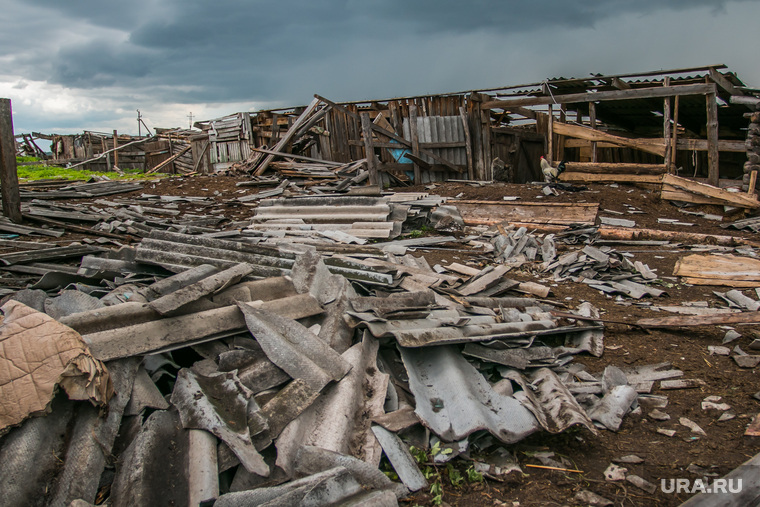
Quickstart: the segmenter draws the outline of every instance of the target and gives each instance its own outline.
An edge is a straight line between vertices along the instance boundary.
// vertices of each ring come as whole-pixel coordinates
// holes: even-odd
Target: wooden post
[[[479,106],[481,118],[483,162],[484,163],[485,179],[489,180],[493,180],[492,161],[491,124],[491,110],[482,106],[483,102],[480,102]],[[484,100],[489,100],[491,97],[487,95],[483,95]]]
[[[714,186],[719,186],[719,163],[718,134],[718,115],[716,97],[716,92],[706,94],[707,108],[707,126],[708,156],[708,183]]]
[[[553,139],[553,108],[552,104],[548,104],[548,109],[547,137],[547,151],[546,158],[549,163],[553,163],[554,158],[553,155],[554,146]]]
[[[16,223],[21,222],[20,198],[16,159],[16,155],[12,116],[11,99],[1,98],[0,103],[0,161],[2,165],[0,169],[0,194],[2,198],[2,205],[3,215]]]
[[[748,188],[748,194],[754,194],[756,186],[758,171],[752,171],[750,174],[750,180]]]
[[[672,144],[671,127],[671,102],[670,97],[665,97],[663,105],[663,136],[665,143],[664,163],[666,168],[666,172],[670,173],[671,171],[670,163],[671,159],[671,151],[675,148]]]
[[[369,113],[365,112],[360,113],[362,132],[364,139],[365,152],[366,156],[369,173],[369,181],[371,185],[379,185],[379,181],[377,165],[377,160],[374,152],[374,148],[372,140],[372,130]]]
[[[676,96],[674,102],[673,121],[672,138],[672,142],[671,159],[670,164],[675,173],[677,156],[678,146],[678,131],[679,109],[680,96]]]
[[[473,181],[474,177],[474,169],[472,147],[472,143],[469,126],[468,117],[464,107],[462,105],[459,109],[464,129],[465,138],[466,146],[465,144],[467,161],[468,178]]]
[[[596,113],[596,107],[594,102],[589,102],[589,107],[590,125],[592,129],[595,129],[597,124]],[[591,145],[592,155],[591,159],[592,163],[598,162],[598,157],[597,142],[593,141]]]
[[[279,140],[279,122],[278,124],[279,116],[275,112],[272,116],[271,136],[269,146],[275,146]]]
[[[114,153],[114,165],[117,169],[118,167],[118,134],[116,129],[113,130]]]
[[[409,108],[409,117],[410,131],[412,146],[412,155],[418,158],[420,157],[419,148],[419,138],[417,118],[418,118],[416,105],[410,103]],[[421,174],[419,165],[415,161],[414,166],[414,183],[417,184],[421,183]]]
[[[473,150],[474,179],[484,179],[485,170],[483,165],[481,145],[482,147],[482,129],[480,129],[480,103],[483,101],[478,93],[474,92],[468,96],[467,108],[468,107],[469,122],[471,129],[472,144]]]

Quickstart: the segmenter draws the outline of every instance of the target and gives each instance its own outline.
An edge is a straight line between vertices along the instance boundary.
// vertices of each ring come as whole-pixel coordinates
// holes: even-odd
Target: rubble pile
[[[48,282],[14,293],[2,308],[6,316],[0,332],[4,345],[21,351],[13,364],[27,373],[7,379],[12,390],[3,399],[3,432],[0,454],[14,458],[2,461],[2,476],[10,478],[8,494],[16,504],[90,502],[107,497],[113,505],[140,503],[197,503],[218,498],[217,505],[240,505],[277,498],[277,506],[297,503],[394,505],[400,497],[428,485],[409,453],[409,444],[425,449],[438,442],[471,457],[471,439],[479,440],[478,453],[492,451],[538,431],[559,432],[578,424],[593,432],[635,407],[638,383],[615,375],[615,385],[595,378],[571,362],[576,353],[603,353],[603,329],[596,309],[586,304],[577,311],[582,320],[555,316],[552,304],[519,293],[521,283],[505,279],[502,265],[479,270],[456,264],[434,270],[420,257],[375,253],[324,254],[302,244],[276,248],[246,242],[153,229],[135,248],[86,252],[76,272],[47,270]],[[74,357],[61,346],[38,348],[31,336],[69,336],[77,351]],[[43,356],[37,360],[62,365],[47,375],[27,364],[33,349]],[[392,483],[379,469],[383,454],[404,484]],[[19,445],[30,446],[34,453],[14,454]],[[48,331],[40,333],[26,321],[43,324]],[[483,429],[493,436],[490,446],[483,442]],[[18,396],[36,405],[15,403]]]

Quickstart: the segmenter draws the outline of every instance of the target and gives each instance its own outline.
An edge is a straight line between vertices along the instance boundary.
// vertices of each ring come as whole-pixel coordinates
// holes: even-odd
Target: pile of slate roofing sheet
[[[524,284],[505,277],[509,266],[428,265],[424,258],[372,250],[322,254],[309,245],[261,245],[236,235],[237,240],[151,228],[135,246],[109,250],[100,245],[69,245],[66,252],[39,256],[46,249],[0,256],[8,266],[25,266],[43,276],[25,290],[11,291],[4,304],[0,338],[5,353],[0,374],[0,476],[5,477],[8,503],[69,505],[74,500],[128,504],[197,504],[216,499],[216,505],[391,505],[428,484],[409,453],[410,444],[425,449],[436,442],[448,449],[439,459],[470,456],[484,473],[496,474],[485,456],[538,431],[557,433],[577,424],[593,434],[603,427],[614,431],[657,381],[683,375],[666,364],[626,371],[611,367],[596,376],[572,361],[576,354],[602,355],[604,337],[598,311],[587,303],[568,313],[558,313],[538,284]],[[43,260],[81,258],[79,265],[59,268]],[[394,468],[401,482],[392,482],[379,468],[382,460]]]

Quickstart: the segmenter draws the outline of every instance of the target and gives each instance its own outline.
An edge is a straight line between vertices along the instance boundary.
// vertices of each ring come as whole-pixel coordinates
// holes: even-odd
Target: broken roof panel
[[[495,392],[480,372],[464,359],[455,346],[439,346],[424,349],[401,348],[401,355],[409,375],[409,385],[417,401],[416,412],[425,425],[446,441],[458,441],[479,430],[486,430],[506,443],[516,442],[541,428],[533,413],[511,396],[502,396]]]

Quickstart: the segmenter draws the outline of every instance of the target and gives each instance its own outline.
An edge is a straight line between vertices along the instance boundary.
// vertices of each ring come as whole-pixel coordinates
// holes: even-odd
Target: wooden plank
[[[702,196],[705,196],[720,200],[729,205],[748,208],[755,208],[760,207],[760,204],[756,198],[743,193],[735,192],[730,192],[714,186],[679,177],[674,175],[667,174],[663,176],[663,184],[669,185],[678,189]]]
[[[182,155],[190,150],[192,146],[188,145],[180,151],[171,157],[165,160],[153,168],[146,172],[146,174],[150,174],[158,172],[161,169],[172,163]]]
[[[697,204],[709,204],[721,206],[726,204],[725,201],[718,199],[698,195],[678,189],[669,185],[664,184],[660,196],[662,200],[668,200],[686,202]]]
[[[371,185],[375,186],[379,184],[379,180],[377,167],[378,163],[374,150],[372,136],[371,120],[367,112],[360,113],[362,131],[364,139],[365,151],[369,173],[369,181]]]
[[[594,224],[598,210],[599,203],[548,203],[528,202],[524,203],[481,201],[449,201],[457,207],[466,225],[492,225],[507,222],[521,222],[535,224],[566,224],[580,223],[590,225]]]
[[[673,137],[678,140],[672,145],[677,146],[677,150],[686,151],[707,151],[708,148],[706,139],[687,139],[676,138],[676,129],[673,129]],[[727,152],[746,153],[745,140],[719,140],[718,145],[720,152]],[[585,139],[571,138],[566,141],[566,148],[590,148],[594,142]],[[597,142],[598,148],[624,148],[619,145],[606,142]],[[654,143],[665,143],[664,138],[646,138]]]
[[[724,75],[719,72],[714,68],[710,68],[709,73],[710,79],[714,82],[721,88],[727,92],[731,95],[737,95],[742,96],[746,94],[740,89],[735,87]]]
[[[613,135],[586,127],[556,122],[553,127],[554,133],[593,141],[602,141],[611,143],[630,148],[638,149],[643,151],[661,156],[665,156],[665,143],[655,140],[643,138],[631,139]]]
[[[715,92],[716,84],[692,84],[665,87],[595,92],[591,93],[581,93],[549,96],[543,97],[526,97],[513,99],[488,101],[483,103],[482,107],[488,109],[508,109],[513,106],[542,105],[565,103],[577,103],[620,100],[662,98],[669,96],[690,95],[704,95]]]
[[[15,223],[21,222],[22,218],[20,207],[21,203],[16,161],[16,153],[13,126],[11,100],[3,97],[0,101],[0,192],[2,199],[2,214]]]
[[[327,160],[318,159],[289,153],[280,152],[259,148],[251,148],[251,151],[274,155],[285,158],[291,158],[295,160],[301,160],[318,163],[329,166],[341,167],[345,165],[344,163]]]
[[[596,112],[596,105],[594,102],[590,102],[589,105],[590,127],[594,130],[596,130],[597,123]],[[592,139],[591,144],[592,155],[591,159],[593,163],[598,163],[598,142],[593,140]]]
[[[719,137],[718,128],[717,93],[711,93],[706,96],[707,116],[708,159],[708,180],[711,185],[717,186],[719,182],[719,162],[718,139]]]
[[[746,257],[741,257],[730,255],[705,255],[695,254],[678,259],[674,269],[674,276],[686,277],[705,281],[701,284],[715,284],[716,280],[735,282],[760,282],[760,260]]]
[[[554,125],[553,106],[550,104],[548,108],[547,137],[547,149],[546,158],[549,163],[552,164],[554,159],[554,134],[555,132]]]
[[[692,327],[698,326],[732,324],[749,324],[760,323],[760,312],[743,312],[736,313],[700,316],[675,316],[660,318],[639,319],[636,323],[639,327],[652,328]]]
[[[678,122],[679,118],[680,102],[680,97],[676,95],[675,100],[673,116],[672,142],[671,144],[673,148],[671,152],[671,156],[669,168],[676,168],[677,158],[677,152],[680,148],[678,137]],[[720,150],[720,144],[719,147]]]
[[[560,180],[564,182],[583,182],[587,183],[596,182],[633,183],[660,184],[662,180],[662,175],[650,175],[644,174],[640,175],[632,174],[601,174],[578,172],[565,172],[560,175]]]
[[[464,129],[465,139],[465,145],[467,161],[467,170],[469,179],[474,179],[474,169],[472,147],[472,142],[470,132],[468,117],[465,109],[463,106],[458,108]]]
[[[410,159],[414,161],[414,183],[418,184],[422,182],[421,178],[420,155],[420,150],[417,109],[416,105],[409,105],[409,121],[412,155],[417,159]]]
[[[571,172],[587,173],[604,174],[608,173],[627,174],[662,174],[666,172],[666,167],[662,164],[617,163],[566,162],[566,171]]]
[[[118,159],[119,155],[118,146],[118,134],[116,129],[114,129],[113,132],[114,156],[113,161],[114,159],[114,166],[118,168],[119,164]]]
[[[663,105],[663,135],[665,142],[665,148],[664,159],[668,172],[670,172],[670,168],[671,154],[674,147],[672,143],[672,138],[671,131],[672,127],[671,108],[671,97],[665,97]],[[666,78],[666,83],[669,83],[669,78]]]

